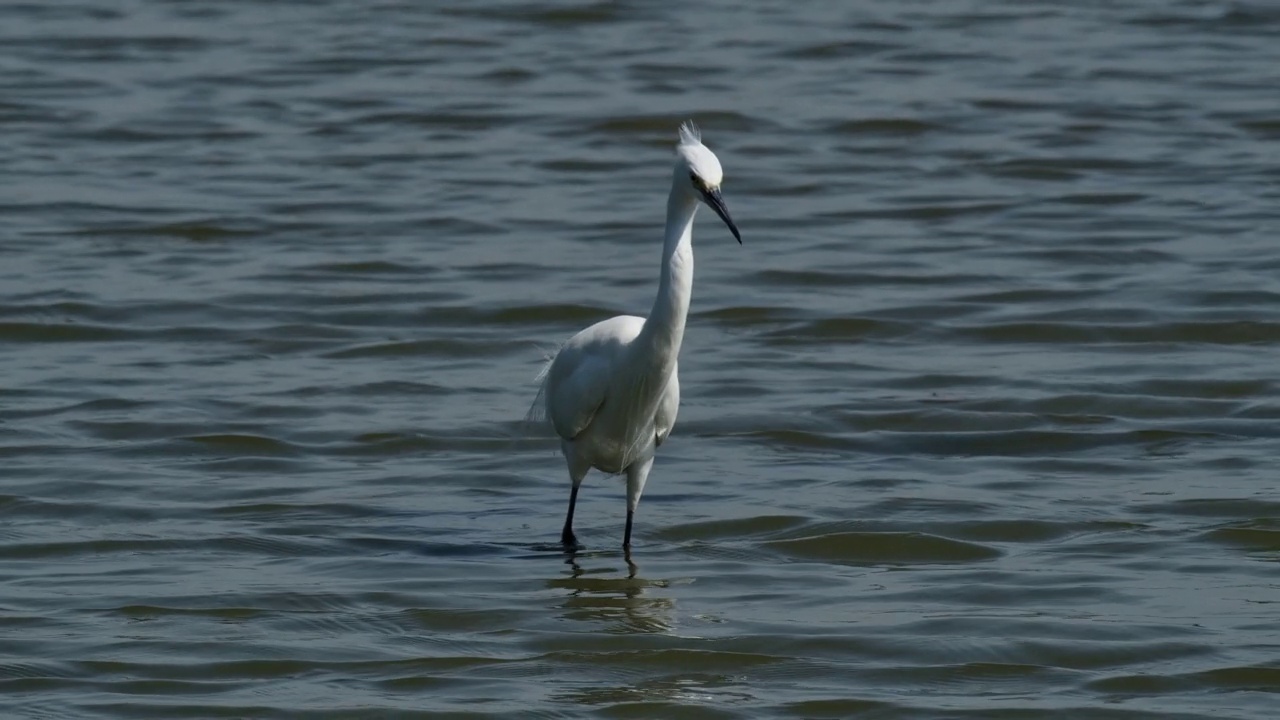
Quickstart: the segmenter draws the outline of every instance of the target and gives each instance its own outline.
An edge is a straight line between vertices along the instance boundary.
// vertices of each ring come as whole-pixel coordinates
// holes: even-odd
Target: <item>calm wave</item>
[[[442,10],[410,4],[111,3],[89,1],[0,7],[0,212],[0,460],[0,715],[27,718],[301,718],[526,716],[1227,719],[1271,720],[1280,686],[1277,594],[1280,294],[1275,195],[1280,14],[1263,3],[1137,3],[1115,8],[1046,3],[695,4],[647,5],[493,2]],[[568,558],[556,545],[570,484],[554,443],[522,423],[544,355],[588,323],[650,307],[677,122],[693,116],[726,167],[725,196],[744,235],[741,247],[706,212],[695,234],[698,274],[681,368],[684,405],[638,511],[633,567],[620,554],[625,492],[615,478],[588,477],[575,521],[586,550]]]

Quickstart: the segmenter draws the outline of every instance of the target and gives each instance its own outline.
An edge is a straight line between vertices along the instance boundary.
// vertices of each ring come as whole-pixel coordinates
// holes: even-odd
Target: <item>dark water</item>
[[[686,718],[1274,718],[1280,705],[1280,426],[1276,354],[1280,339],[1280,10],[1265,2],[486,3],[357,3],[93,2],[0,6],[0,715],[17,718],[681,717]],[[543,353],[595,319],[647,310],[653,295],[676,123],[693,116],[726,167],[725,194],[745,237],[742,247],[706,212],[695,235],[699,277],[681,366],[684,407],[640,506],[633,571],[619,552],[625,496],[618,480],[593,475],[584,487],[577,524],[587,550],[571,558],[554,549],[569,485],[554,443],[521,435]]]

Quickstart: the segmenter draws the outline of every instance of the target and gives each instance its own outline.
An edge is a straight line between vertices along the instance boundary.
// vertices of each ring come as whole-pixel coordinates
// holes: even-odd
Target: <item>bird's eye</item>
[[[706,191],[707,187],[706,183],[695,173],[690,172],[690,177],[694,187],[701,191]]]

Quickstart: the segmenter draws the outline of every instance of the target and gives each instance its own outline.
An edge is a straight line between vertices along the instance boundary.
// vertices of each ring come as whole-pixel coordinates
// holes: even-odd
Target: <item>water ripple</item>
[[[1280,445],[1274,364],[1280,259],[1274,240],[1276,11],[1260,3],[1091,6],[951,3],[567,5],[539,0],[445,7],[408,3],[112,3],[83,1],[0,5],[3,257],[0,267],[0,517],[0,715],[7,717],[355,717],[520,716],[1268,719],[1275,715],[1274,565],[1280,551],[1273,466]],[[584,325],[652,306],[675,123],[692,115],[725,165],[724,193],[745,236],[741,247],[704,211],[695,228],[698,278],[680,362],[683,405],[638,509],[631,555],[616,547],[627,507],[621,482],[593,475],[582,487],[575,521],[585,548],[569,553],[556,542],[570,488],[553,439],[522,424],[546,355]]]

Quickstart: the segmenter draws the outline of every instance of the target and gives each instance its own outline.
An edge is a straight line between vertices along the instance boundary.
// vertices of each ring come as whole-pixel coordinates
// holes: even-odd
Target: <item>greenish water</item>
[[[86,2],[0,7],[0,716],[18,718],[674,717],[1272,719],[1280,690],[1280,492],[1276,350],[1280,340],[1278,13],[1264,3],[1138,2],[1119,7],[1062,3],[481,3],[441,11],[428,4]],[[591,322],[651,305],[676,123],[693,116],[726,168],[725,195],[744,236],[740,247],[707,212],[695,232],[698,278],[681,365],[683,408],[644,493],[630,566],[619,551],[625,506],[622,482],[594,474],[583,487],[575,525],[586,550],[569,556],[555,547],[570,486],[554,442],[522,424],[544,353]]]

